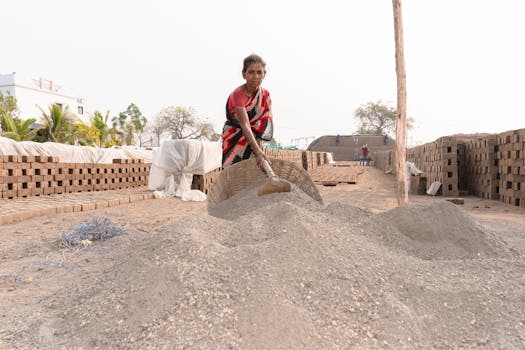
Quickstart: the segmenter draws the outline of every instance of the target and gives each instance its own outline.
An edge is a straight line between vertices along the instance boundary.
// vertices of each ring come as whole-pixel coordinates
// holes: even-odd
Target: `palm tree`
[[[73,144],[75,140],[76,122],[76,116],[68,110],[68,106],[64,107],[57,104],[52,104],[49,108],[49,113],[46,113],[43,109],[39,107],[42,112],[43,117],[42,120],[42,134],[44,141],[49,141]]]
[[[103,146],[107,147],[108,139],[111,131],[108,126],[109,116],[109,112],[108,110],[104,116],[99,111],[95,111],[91,118],[91,126],[99,131],[98,146],[102,147]]]
[[[38,129],[31,129],[30,126],[37,120],[32,118],[25,120],[21,120],[17,118],[12,118],[8,113],[2,113],[3,120],[6,127],[6,131],[1,133],[1,135],[16,141],[30,141],[34,139],[37,133]]]
[[[80,145],[89,146],[100,146],[100,130],[96,128],[96,127],[92,125],[88,125],[80,121],[76,126],[76,134],[77,140]]]

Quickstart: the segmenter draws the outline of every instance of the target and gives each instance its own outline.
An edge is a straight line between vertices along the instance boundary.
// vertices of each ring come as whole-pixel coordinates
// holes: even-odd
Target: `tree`
[[[2,136],[12,139],[16,141],[30,141],[34,139],[37,133],[38,129],[32,129],[31,125],[37,120],[32,118],[26,120],[22,120],[18,118],[13,118],[10,114],[2,112],[4,117],[2,119],[6,127],[5,128],[6,131],[1,133]]]
[[[194,109],[190,107],[174,106],[170,106],[163,109],[155,115],[153,128],[154,129],[159,142],[163,130],[171,135],[173,139],[198,139],[202,138],[215,141],[219,139],[220,135],[215,132],[211,123],[204,121],[197,117]]]
[[[96,144],[100,147],[107,147],[107,144],[110,132],[110,129],[108,125],[109,117],[109,112],[108,110],[104,116],[100,111],[95,111],[91,117],[91,126],[99,131],[99,137]]]
[[[101,134],[100,130],[92,124],[89,125],[82,122],[79,122],[76,126],[76,134],[77,140],[80,145],[87,146],[100,146],[100,142]]]
[[[133,103],[131,103],[124,112],[118,113],[120,114],[112,119],[113,125],[113,129],[118,131],[121,137],[125,144],[130,145],[134,144],[135,136],[137,136],[139,142],[139,146],[142,146],[144,139],[144,133],[147,123],[147,118],[144,116],[142,114],[138,107]]]
[[[153,141],[154,142],[152,142],[154,146],[160,146],[160,144],[161,138],[164,133],[166,133],[167,125],[165,114],[161,111],[155,115],[153,120],[151,124],[149,124],[148,129],[149,133],[152,135]]]
[[[388,106],[380,100],[376,102],[369,102],[368,104],[360,106],[354,113],[354,117],[359,122],[357,132],[359,134],[388,134],[391,136],[395,135],[397,116],[397,111],[395,108]],[[414,122],[413,118],[407,118],[407,129],[412,129]]]
[[[0,131],[6,131],[7,127],[6,122],[4,118],[7,116],[14,120],[18,118],[18,110],[16,98],[10,95],[9,90],[5,96],[0,90]]]
[[[70,112],[68,106],[63,107],[63,106],[56,104],[49,105],[49,111],[47,114],[40,106],[39,108],[42,113],[42,127],[38,134],[39,141],[45,142],[48,141],[63,143],[73,144],[75,140],[77,128],[76,126],[77,120],[76,116]]]

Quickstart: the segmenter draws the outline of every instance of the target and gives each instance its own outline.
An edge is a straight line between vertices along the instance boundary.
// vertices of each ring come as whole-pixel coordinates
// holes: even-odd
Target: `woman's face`
[[[262,82],[265,76],[265,69],[261,63],[252,63],[247,68],[246,72],[243,72],[243,77],[246,81],[247,87],[254,90],[258,88]]]

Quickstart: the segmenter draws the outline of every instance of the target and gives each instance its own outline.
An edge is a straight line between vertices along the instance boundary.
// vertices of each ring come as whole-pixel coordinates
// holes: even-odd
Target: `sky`
[[[274,137],[284,146],[324,135],[349,135],[357,130],[354,110],[370,102],[379,101],[396,108],[395,46],[392,1],[382,0],[268,0],[264,1],[216,0],[152,0],[146,1],[122,0],[19,0],[2,2],[0,16],[1,43],[0,74],[16,72],[25,76],[48,78],[73,90],[77,96],[86,98],[88,110],[108,111],[115,116],[133,102],[150,120],[163,108],[170,106],[192,106],[199,116],[213,123],[217,132],[222,129],[226,99],[232,90],[243,83],[241,72],[243,58],[252,53],[260,54],[267,63],[267,75],[263,84],[272,96],[275,128]],[[437,137],[459,133],[501,132],[525,127],[523,101],[525,90],[525,20],[525,0],[440,0],[402,0],[404,47],[407,77],[407,115],[415,119],[415,127],[407,133],[408,146],[434,141]]]

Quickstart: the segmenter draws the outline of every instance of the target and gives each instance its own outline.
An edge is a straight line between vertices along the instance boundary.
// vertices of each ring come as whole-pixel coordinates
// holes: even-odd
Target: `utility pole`
[[[406,118],[406,77],[403,40],[402,7],[401,0],[393,0],[395,43],[396,72],[397,80],[397,114],[398,112],[396,127],[396,168],[397,190],[398,205],[408,203],[407,173],[406,160],[406,131],[407,127]]]

